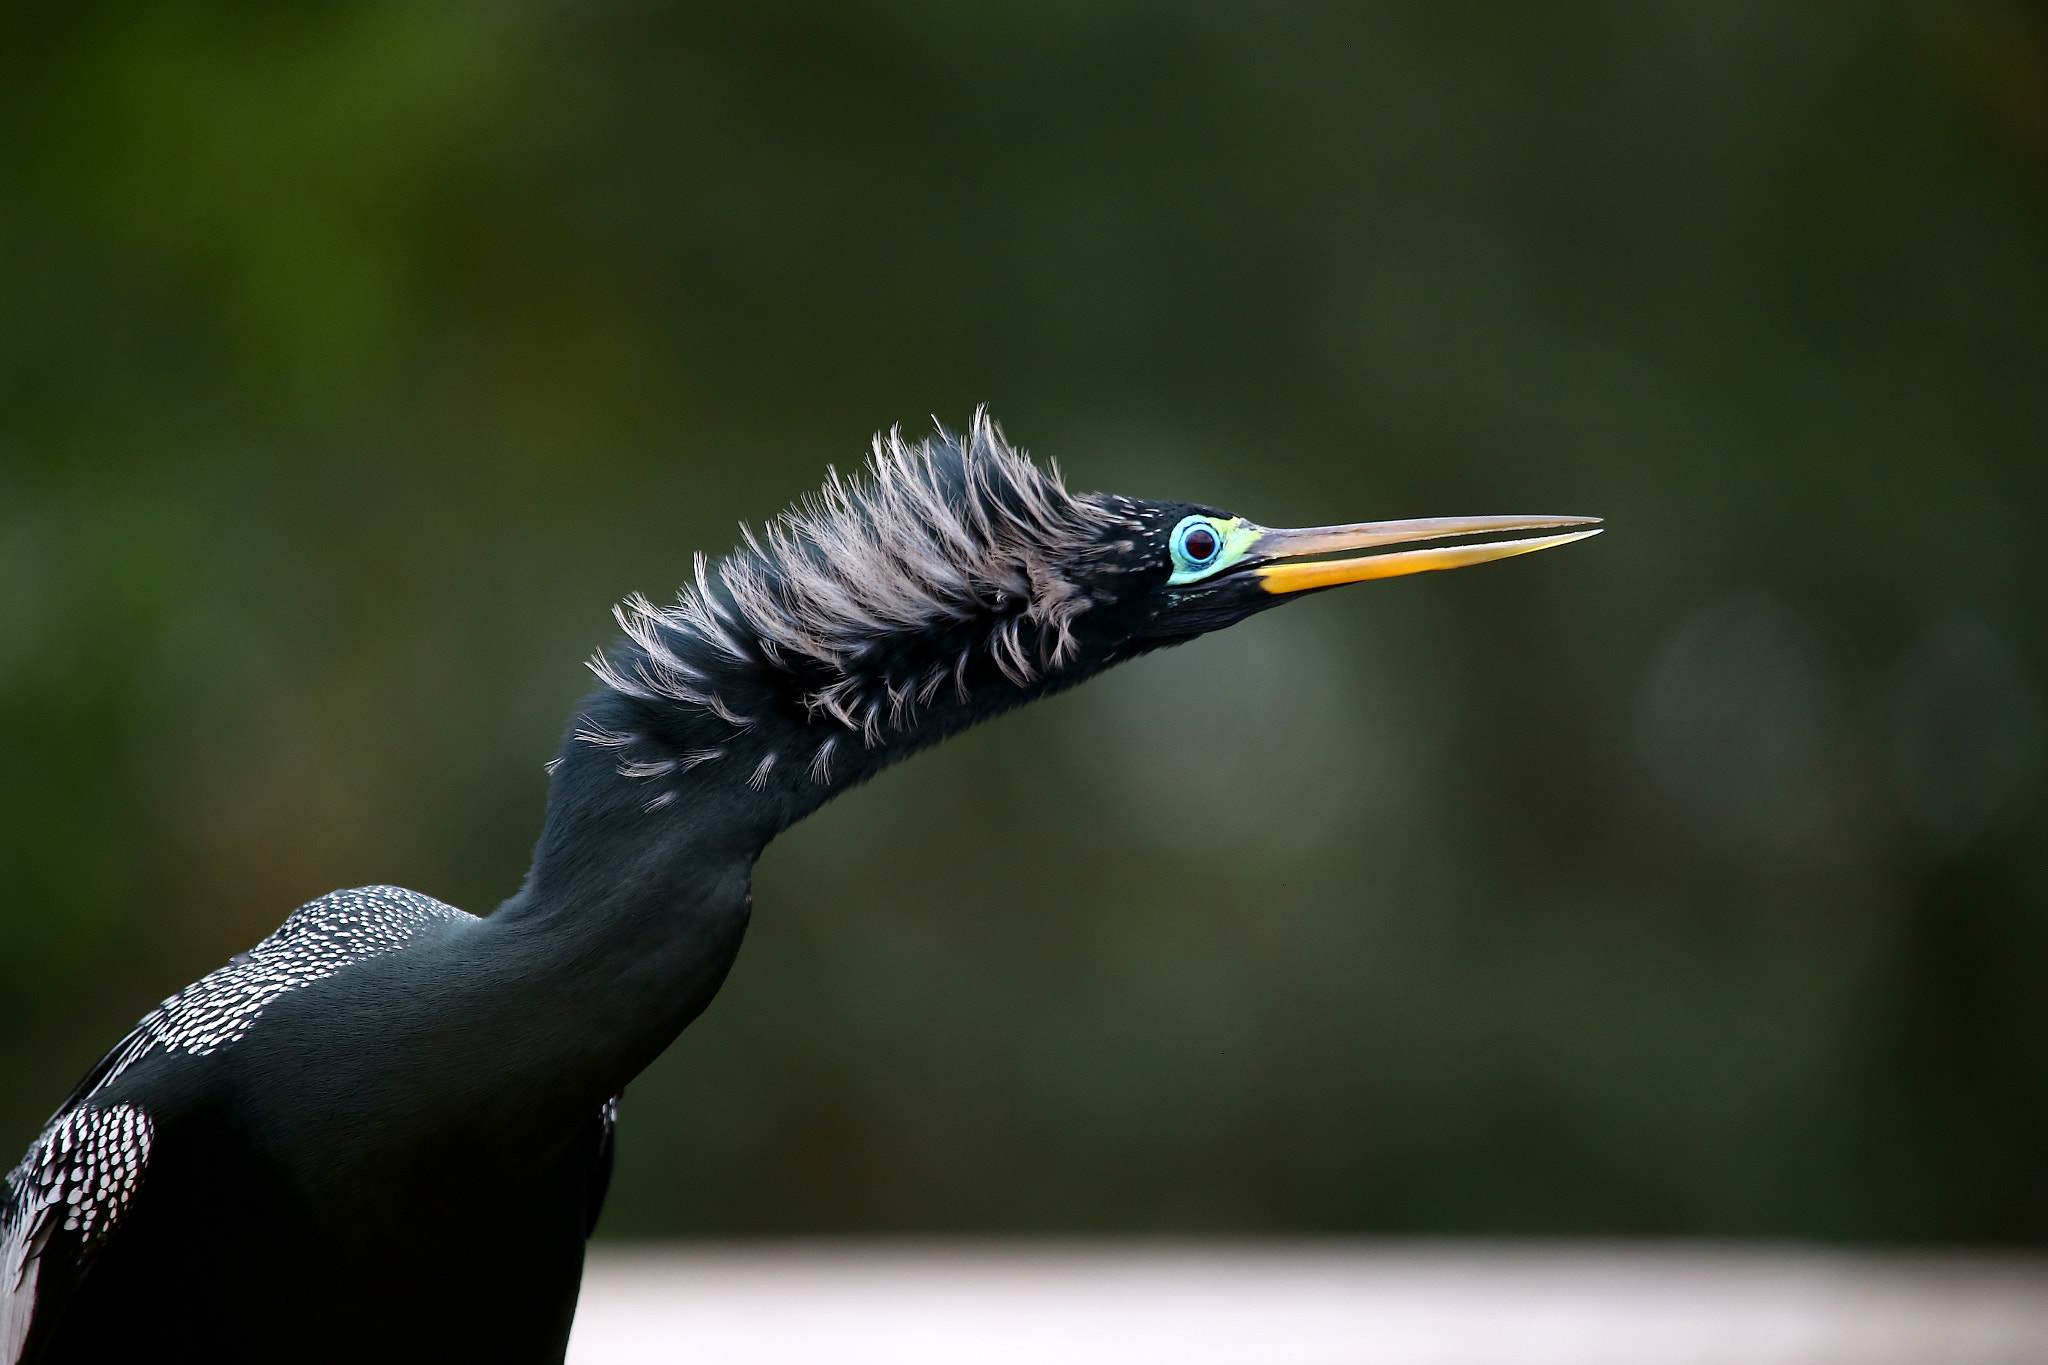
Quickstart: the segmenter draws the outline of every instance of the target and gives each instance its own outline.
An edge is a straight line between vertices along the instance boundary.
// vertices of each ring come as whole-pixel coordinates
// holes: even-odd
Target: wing
[[[5,1181],[0,1200],[0,1365],[21,1365],[35,1358],[99,1248],[117,1227],[144,1179],[153,1138],[153,1123],[141,1107],[125,1104],[74,1107],[53,1120]]]
[[[210,1054],[241,1040],[271,1001],[366,959],[404,947],[433,924],[471,919],[466,913],[403,887],[376,886],[335,892],[303,906],[258,946],[163,1002],[89,1072],[0,1187],[0,1365],[30,1365],[54,1331],[63,1306],[139,1191],[147,1171],[155,1126],[146,1110],[113,1088],[127,1069],[154,1053]]]
[[[73,1104],[113,1083],[123,1072],[146,1055],[161,1050],[205,1056],[241,1039],[269,1004],[282,995],[328,977],[360,961],[402,948],[430,925],[475,918],[434,899],[400,887],[374,886],[333,892],[294,911],[280,927],[258,945],[162,1003],[89,1075],[72,1097]]]

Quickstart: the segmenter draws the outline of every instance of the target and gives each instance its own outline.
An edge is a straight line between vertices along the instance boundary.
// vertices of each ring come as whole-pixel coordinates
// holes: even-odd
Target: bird
[[[984,406],[961,432],[877,435],[863,470],[827,481],[715,563],[698,553],[690,581],[664,606],[636,593],[614,609],[619,634],[589,661],[595,687],[575,709],[549,771],[545,821],[521,889],[485,917],[391,885],[336,891],[293,911],[271,935],[157,1006],[80,1081],[0,1188],[0,1365],[71,1365],[76,1362],[562,1361],[575,1309],[585,1249],[609,1187],[620,1093],[707,1007],[731,968],[752,912],[751,869],[769,841],[834,797],[946,737],[1141,656],[1337,585],[1483,563],[1597,535],[1597,517],[1450,517],[1275,530],[1203,504],[1070,492],[1059,471],[1013,446]]]

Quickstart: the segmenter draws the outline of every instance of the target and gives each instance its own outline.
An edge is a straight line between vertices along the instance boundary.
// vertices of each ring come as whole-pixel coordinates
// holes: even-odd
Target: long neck
[[[1064,683],[1064,677],[1017,687],[987,658],[976,658],[960,695],[939,694],[912,722],[874,734],[826,716],[810,716],[756,671],[727,672],[725,692],[747,711],[607,688],[585,701],[557,758],[545,825],[526,884],[479,931],[495,977],[531,1004],[506,1025],[553,1073],[614,1091],[655,1058],[709,1003],[733,962],[750,913],[750,870],[769,840],[842,790],[956,731]],[[611,674],[630,681],[640,654],[624,653]]]
[[[510,1026],[524,1035],[528,1056],[553,1058],[548,1069],[608,1095],[653,1060],[710,1003],[738,951],[749,914],[751,868],[766,842],[800,814],[781,792],[747,786],[757,757],[729,739],[719,759],[688,761],[713,747],[705,733],[658,732],[627,698],[600,696],[578,716],[555,764],[546,822],[526,884],[479,928],[486,956],[529,1006]]]

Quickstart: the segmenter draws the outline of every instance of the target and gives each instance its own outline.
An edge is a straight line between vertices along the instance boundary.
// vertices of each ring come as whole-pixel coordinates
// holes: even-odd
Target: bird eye
[[[1184,570],[1205,568],[1216,560],[1223,546],[1222,538],[1205,518],[1189,517],[1177,527],[1172,540],[1173,556],[1178,562],[1177,567]]]
[[[1198,514],[1186,517],[1175,526],[1168,540],[1173,571],[1168,580],[1169,585],[1182,586],[1203,580],[1223,571],[1243,558],[1259,529],[1239,520],[1226,520]]]

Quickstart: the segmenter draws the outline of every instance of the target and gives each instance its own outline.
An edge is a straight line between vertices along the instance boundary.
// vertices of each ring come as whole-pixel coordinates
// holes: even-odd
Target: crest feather
[[[974,651],[982,652],[1010,680],[1023,686],[1072,657],[1072,623],[1091,603],[1065,571],[1097,541],[1114,516],[1102,500],[1069,493],[1055,465],[1044,469],[1010,445],[984,407],[962,437],[945,433],[910,444],[897,429],[876,437],[865,472],[849,480],[833,469],[822,488],[758,531],[742,527],[744,546],[713,568],[699,555],[695,579],[668,608],[631,596],[616,612],[622,628],[637,649],[622,658],[600,654],[590,665],[601,679],[622,693],[701,706],[737,726],[751,723],[718,699],[713,675],[739,662],[806,676],[804,705],[874,742],[931,700],[947,676],[963,682]],[[977,643],[958,659],[930,664],[928,673],[891,679],[866,674],[858,664],[887,639],[963,626]]]

